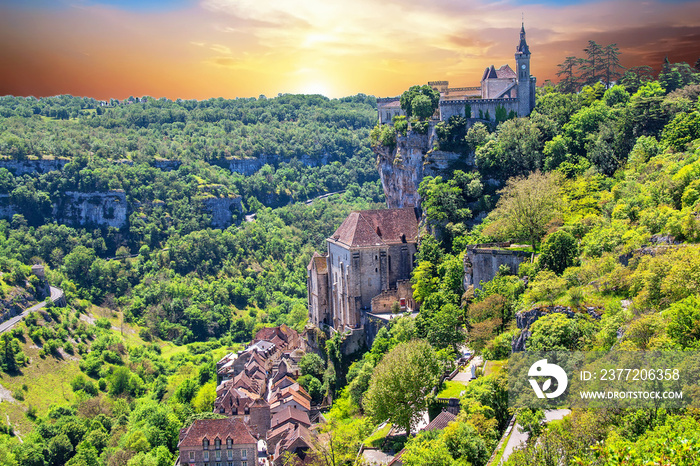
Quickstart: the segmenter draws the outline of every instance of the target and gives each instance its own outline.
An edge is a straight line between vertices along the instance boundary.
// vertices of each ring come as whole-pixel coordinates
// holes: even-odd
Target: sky
[[[193,99],[275,96],[279,93],[319,93],[333,98],[362,93],[380,96],[395,96],[412,85],[447,79],[452,87],[477,86],[486,66],[514,65],[514,54],[523,17],[531,52],[531,70],[540,86],[547,78],[556,81],[557,64],[572,55],[581,57],[589,39],[603,45],[617,43],[622,64],[629,67],[647,64],[658,69],[666,55],[673,62],[686,61],[692,65],[700,56],[700,1],[500,0],[173,0],[0,0],[0,95],[43,96],[69,94],[103,99],[145,96]]]

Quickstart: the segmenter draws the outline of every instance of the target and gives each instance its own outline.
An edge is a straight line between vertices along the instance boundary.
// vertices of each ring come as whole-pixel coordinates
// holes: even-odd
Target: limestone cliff
[[[457,163],[461,163],[466,166],[473,165],[473,157],[465,157],[457,153],[433,150],[435,143],[434,127],[432,125],[425,135],[410,131],[404,136],[397,136],[397,142],[395,147],[378,145],[372,148],[377,155],[377,165],[386,199],[388,208],[400,208],[408,206],[420,206],[420,198],[417,188],[425,176],[448,176]]]
[[[239,173],[248,176],[253,174],[267,164],[277,167],[281,163],[288,163],[295,159],[295,157],[283,157],[276,155],[262,155],[256,158],[232,159],[227,159],[225,167],[234,173]],[[314,167],[329,164],[330,158],[327,154],[317,158],[313,158],[308,155],[303,155],[296,159],[303,165],[307,167]]]
[[[84,193],[67,191],[61,199],[54,204],[53,217],[61,223],[84,226],[89,225],[105,226],[117,228],[121,228],[126,225],[128,208],[125,194],[123,190],[113,190],[106,192],[98,192]]]
[[[515,352],[525,351],[527,339],[531,336],[530,328],[533,323],[543,316],[554,313],[560,313],[571,319],[577,314],[587,313],[594,320],[599,321],[602,315],[602,309],[594,307],[588,307],[581,309],[573,309],[569,307],[559,306],[548,306],[546,307],[536,308],[526,311],[520,312],[516,314],[516,320],[517,328],[521,330],[520,334],[512,341],[512,351]]]
[[[46,159],[21,161],[9,160],[0,160],[0,168],[5,168],[15,176],[20,176],[25,174],[44,173],[52,171],[62,170],[63,168],[69,161],[68,159],[59,158],[55,159]]]
[[[207,197],[202,200],[202,204],[211,216],[211,227],[218,229],[224,229],[234,224],[236,219],[242,211],[241,197],[232,195],[225,197]]]

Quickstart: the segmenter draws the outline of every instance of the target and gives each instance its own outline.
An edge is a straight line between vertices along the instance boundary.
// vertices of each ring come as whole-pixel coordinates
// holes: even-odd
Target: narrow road
[[[21,314],[10,319],[0,324],[0,333],[3,333],[11,329],[16,324],[22,320],[31,312],[36,311],[46,306],[46,302],[41,302],[27,309]],[[54,303],[62,299],[64,295],[63,291],[61,289],[51,286],[50,287],[50,298]]]
[[[505,448],[500,465],[504,464],[515,449],[519,448],[521,444],[524,444],[528,438],[528,434],[520,431],[520,426],[517,422],[513,427],[512,433]],[[554,420],[558,420],[562,419],[571,412],[569,409],[558,409],[556,410],[546,410],[544,423],[548,423]]]

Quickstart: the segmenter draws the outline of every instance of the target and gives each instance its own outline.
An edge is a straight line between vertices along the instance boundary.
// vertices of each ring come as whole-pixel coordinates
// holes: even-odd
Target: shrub
[[[538,259],[538,266],[546,270],[550,270],[559,276],[566,268],[577,265],[578,251],[576,240],[571,234],[565,231],[560,230],[553,233],[546,238],[542,246],[540,255]]]

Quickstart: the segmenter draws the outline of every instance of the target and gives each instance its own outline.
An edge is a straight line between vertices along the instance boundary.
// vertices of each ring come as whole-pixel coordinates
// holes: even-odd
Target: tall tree
[[[581,68],[582,73],[581,76],[584,84],[592,85],[599,81],[603,75],[604,50],[602,46],[592,40],[588,40],[588,46],[584,50],[586,57],[583,61]]]
[[[501,195],[496,208],[489,216],[494,221],[485,228],[485,234],[516,240],[528,240],[534,251],[547,230],[547,226],[557,213],[559,206],[559,179],[556,174],[552,173],[543,174],[537,171],[526,177],[516,177],[509,179],[505,187],[499,192]]]
[[[564,62],[558,65],[559,69],[557,76],[561,78],[558,86],[562,93],[576,93],[581,86],[581,82],[580,78],[577,74],[577,70],[582,65],[582,60],[574,56],[568,56],[564,61]]]
[[[604,72],[606,88],[610,88],[611,82],[620,78],[621,74],[620,70],[624,69],[619,60],[620,51],[615,42],[604,47],[602,53],[602,64]]]
[[[420,418],[422,413],[427,407],[427,401],[428,395],[437,382],[440,371],[440,367],[434,350],[430,344],[422,339],[399,344],[383,357],[379,364],[375,369],[370,382],[370,386],[363,401],[364,408],[375,420],[380,421],[388,419],[393,423],[404,428],[409,436],[412,428]]]

